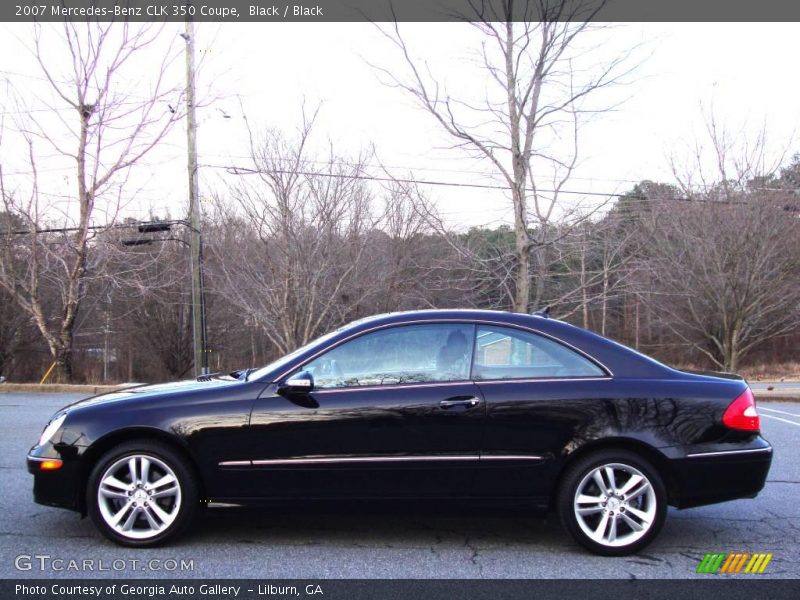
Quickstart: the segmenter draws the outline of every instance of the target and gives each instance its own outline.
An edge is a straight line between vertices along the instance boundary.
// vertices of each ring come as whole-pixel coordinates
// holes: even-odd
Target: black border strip
[[[126,600],[133,598],[184,600],[195,598],[209,600],[236,599],[241,600],[295,598],[321,598],[325,600],[423,599],[430,600],[474,599],[487,600],[509,600],[513,599],[560,600],[572,597],[656,600],[679,600],[703,597],[723,597],[727,600],[751,600],[755,598],[769,598],[773,600],[793,599],[797,597],[798,579],[766,579],[759,575],[725,576],[710,575],[688,580],[405,580],[285,580],[274,579],[252,580],[217,579],[213,580],[191,579],[68,579],[4,580],[0,586],[0,596],[6,600],[23,597],[29,600],[83,599]],[[66,595],[53,589],[80,589],[81,585],[101,589],[100,595],[91,592]],[[122,592],[123,586],[147,588],[154,591],[136,595]],[[171,585],[193,588],[193,593],[169,594]],[[45,593],[22,593],[17,586],[40,587]],[[294,588],[298,593],[279,593],[282,588]],[[231,586],[240,588],[238,596],[230,592]],[[207,592],[227,588],[225,592]]]
[[[800,2],[792,0],[422,0],[95,0],[5,0],[0,5],[0,20],[10,22],[52,22],[65,20],[132,21],[166,21],[179,22],[190,18],[198,22],[348,22],[361,21],[392,22],[506,21],[537,21],[541,20],[615,22],[743,22],[800,21]]]

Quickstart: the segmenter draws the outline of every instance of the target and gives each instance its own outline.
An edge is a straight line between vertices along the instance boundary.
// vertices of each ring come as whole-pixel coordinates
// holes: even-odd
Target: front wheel
[[[90,475],[87,493],[87,504],[92,521],[106,537],[122,545],[138,547],[156,546],[181,533],[190,523],[198,503],[198,489],[192,469],[181,455],[166,444],[153,441],[134,441],[122,444],[109,451],[100,459]]]
[[[565,473],[557,498],[557,506],[563,526],[580,544],[595,553],[608,556],[620,556],[635,553],[651,542],[657,535],[663,525],[666,515],[666,495],[663,483],[658,473],[648,462],[632,452],[607,450],[594,453],[579,460]]]

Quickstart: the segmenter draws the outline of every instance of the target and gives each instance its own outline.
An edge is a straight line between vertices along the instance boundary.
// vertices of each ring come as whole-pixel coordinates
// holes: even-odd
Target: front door
[[[314,390],[300,395],[280,394],[273,385],[254,403],[249,434],[252,465],[247,467],[253,495],[267,497],[443,497],[467,494],[479,457],[486,408],[479,387],[470,381],[469,371],[475,334],[472,324],[446,323],[393,326],[365,333],[342,343],[297,369],[310,372],[314,379]]]

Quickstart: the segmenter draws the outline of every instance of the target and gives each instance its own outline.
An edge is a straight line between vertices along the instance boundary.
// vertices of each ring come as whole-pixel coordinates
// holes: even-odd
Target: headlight
[[[39,445],[42,445],[48,442],[52,437],[59,429],[62,425],[65,419],[66,419],[67,413],[64,413],[52,420],[45,428],[39,440]]]

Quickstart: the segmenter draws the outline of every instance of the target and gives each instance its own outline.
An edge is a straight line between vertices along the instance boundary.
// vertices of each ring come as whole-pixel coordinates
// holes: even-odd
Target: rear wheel
[[[113,448],[100,459],[90,475],[87,493],[87,504],[92,521],[106,537],[122,545],[141,547],[159,545],[182,532],[190,523],[198,504],[198,488],[192,469],[185,459],[168,445],[154,441],[132,441]]]
[[[567,530],[581,545],[598,554],[612,556],[632,554],[643,548],[655,538],[663,525],[666,515],[666,495],[663,483],[657,471],[649,462],[632,452],[621,450],[603,450],[587,456],[572,465],[564,476],[557,499],[557,505],[562,523]]]

